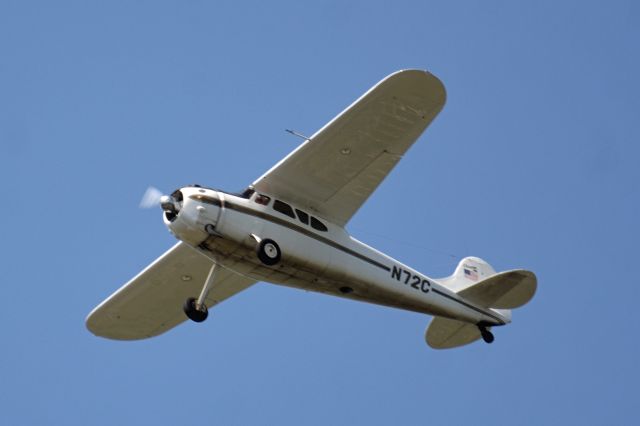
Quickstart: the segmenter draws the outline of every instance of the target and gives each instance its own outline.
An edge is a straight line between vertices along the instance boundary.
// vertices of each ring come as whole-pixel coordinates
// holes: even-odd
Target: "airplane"
[[[345,226],[442,109],[446,98],[444,84],[430,72],[410,69],[398,71],[387,76],[240,193],[230,193],[198,185],[181,187],[169,195],[161,195],[157,189],[147,193],[145,202],[161,206],[164,223],[179,242],[95,308],[86,318],[86,326],[95,335],[116,340],[136,340],[160,335],[189,319],[197,323],[205,321],[211,308],[260,281],[431,315],[432,319],[425,333],[426,344],[435,349],[454,348],[481,339],[488,343],[495,341],[491,328],[510,324],[511,310],[530,302],[537,288],[537,278],[532,271],[516,269],[498,273],[485,261],[477,257],[463,257],[451,276],[439,279],[432,278],[357,240],[348,233]]]

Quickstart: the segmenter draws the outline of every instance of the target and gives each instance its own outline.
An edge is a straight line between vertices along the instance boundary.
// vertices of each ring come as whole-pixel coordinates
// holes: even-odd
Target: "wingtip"
[[[385,82],[398,79],[400,81],[404,79],[416,79],[413,81],[408,81],[410,85],[417,88],[422,87],[436,103],[440,105],[440,110],[446,102],[447,94],[444,84],[435,74],[428,70],[407,68],[409,69],[401,69],[390,74],[379,82],[377,86]]]
[[[106,324],[104,316],[101,316],[99,310],[101,306],[98,306],[88,314],[85,320],[85,326],[88,331],[95,336],[98,337],[111,340],[127,341],[134,340],[139,340],[142,338],[138,336],[133,337],[129,334],[123,333],[121,327],[115,326],[112,322],[110,325],[108,320]]]

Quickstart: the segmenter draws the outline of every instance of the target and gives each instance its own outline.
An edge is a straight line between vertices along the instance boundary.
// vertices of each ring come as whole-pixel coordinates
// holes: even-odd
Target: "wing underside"
[[[292,202],[315,212],[320,216],[342,226],[349,220],[388,174],[443,107],[446,96],[443,84],[433,75],[425,71],[407,70],[397,72],[385,78],[260,178],[252,184],[256,189]]]
[[[198,297],[212,264],[211,261],[184,243],[178,243],[102,303],[89,314],[86,321],[87,328],[96,335],[117,340],[130,340],[147,338],[164,333],[187,319],[182,309],[183,302],[189,297]],[[255,280],[241,276],[227,269],[220,268],[217,273],[213,286],[206,300],[206,306],[212,307],[255,283]]]

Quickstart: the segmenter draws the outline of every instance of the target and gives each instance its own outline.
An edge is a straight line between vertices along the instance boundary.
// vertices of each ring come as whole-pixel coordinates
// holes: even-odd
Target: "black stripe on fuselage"
[[[301,226],[293,224],[288,221],[270,214],[256,210],[225,200],[224,203],[224,208],[228,208],[242,213],[260,218],[283,226],[326,244],[380,268],[390,273],[391,268],[377,261],[339,244],[325,237],[319,235]],[[433,292],[465,306],[475,311],[493,318],[501,324],[505,324],[503,320],[489,312],[434,288],[431,288]],[[190,197],[195,200],[214,205],[221,206],[220,199],[198,194]]]
[[[432,287],[432,291],[438,294],[451,300],[461,304],[475,311],[488,316],[498,321],[502,325],[506,323],[497,316],[484,309],[477,307],[460,299],[454,297],[446,293]]]
[[[391,271],[391,268],[379,262],[327,238],[319,235],[301,226],[293,224],[288,221],[269,214],[267,213],[251,209],[229,201],[225,199],[224,207],[233,210],[250,215],[272,222],[290,229],[328,245],[362,260],[387,271]]]

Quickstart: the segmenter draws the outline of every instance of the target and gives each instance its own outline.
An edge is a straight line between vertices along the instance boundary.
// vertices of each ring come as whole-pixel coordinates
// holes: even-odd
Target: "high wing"
[[[390,75],[381,81],[266,173],[252,184],[255,189],[281,198],[314,211],[320,216],[343,227],[373,192],[444,106],[446,94],[443,84],[429,72],[418,70],[403,70]]]
[[[87,328],[95,335],[118,340],[131,340],[147,338],[164,333],[187,319],[182,309],[183,302],[189,297],[198,297],[212,264],[211,261],[184,243],[180,242],[174,246],[92,311],[86,319]],[[206,300],[206,305],[210,307],[219,303],[254,284],[254,280],[239,275],[227,269],[221,268],[216,272],[215,282]]]

